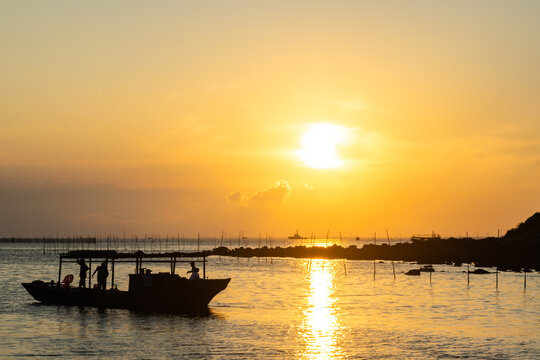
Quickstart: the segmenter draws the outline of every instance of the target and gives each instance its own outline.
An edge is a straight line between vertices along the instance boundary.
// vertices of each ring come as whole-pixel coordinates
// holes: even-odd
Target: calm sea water
[[[504,359],[540,359],[540,274],[527,273],[527,289],[523,285],[523,274],[501,273],[499,277],[499,291],[495,290],[495,275],[471,275],[469,286],[464,268],[436,265],[431,281],[427,272],[418,277],[407,277],[403,273],[416,265],[396,262],[397,279],[393,280],[391,263],[376,263],[376,279],[373,281],[373,262],[333,260],[209,258],[207,275],[213,278],[232,277],[229,287],[211,302],[209,316],[191,316],[138,313],[126,310],[102,310],[91,308],[39,305],[19,283],[36,279],[51,280],[57,277],[57,255],[43,254],[41,244],[0,244],[0,359],[23,358],[167,359],[174,358],[289,358],[312,359],[345,358],[379,359],[390,358],[430,359],[439,358]],[[127,274],[133,266],[118,264],[116,269],[119,288],[127,288]],[[71,264],[62,273],[78,274],[76,264]],[[153,267],[154,272],[168,270],[164,267]]]

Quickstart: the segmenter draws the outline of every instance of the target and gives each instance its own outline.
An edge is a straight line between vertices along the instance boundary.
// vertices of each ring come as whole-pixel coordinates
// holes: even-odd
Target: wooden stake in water
[[[470,276],[470,266],[469,268],[470,264],[468,262],[467,265],[467,283],[469,287],[470,280],[469,278]]]
[[[272,238],[273,237],[269,236],[269,245],[271,249],[272,247]],[[273,257],[270,258],[271,264],[273,264]]]
[[[496,290],[498,290],[498,276],[499,270],[498,272],[498,267],[496,267],[496,273],[495,271],[496,275]]]
[[[329,239],[329,230],[327,230],[327,238],[326,236],[325,248],[327,246]]]
[[[346,277],[347,274],[346,264],[346,260],[344,257],[343,261],[344,269],[344,273]],[[342,235],[340,231],[339,235],[340,233],[340,245],[343,246]]]
[[[373,263],[373,280],[375,280],[376,274],[376,261],[374,258]],[[374,243],[376,246],[376,231],[374,234]]]
[[[261,248],[262,238],[262,233],[259,233],[259,249]],[[261,262],[261,257],[259,256],[257,256],[257,262]]]
[[[396,279],[395,268],[393,260],[391,260],[392,267],[393,271],[393,275],[394,279]],[[390,243],[388,231],[386,228],[386,233],[389,247],[390,249]],[[431,281],[431,272],[430,274],[430,283]]]
[[[523,270],[524,272],[524,289],[526,289],[527,281],[527,269],[524,268]]]

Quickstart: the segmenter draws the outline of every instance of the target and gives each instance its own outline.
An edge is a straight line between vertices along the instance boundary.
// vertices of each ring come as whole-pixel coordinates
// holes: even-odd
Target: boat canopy
[[[92,260],[111,262],[111,268],[112,272],[111,281],[113,287],[115,274],[114,265],[119,262],[126,263],[135,263],[135,273],[139,273],[143,271],[142,263],[170,263],[171,273],[175,275],[176,263],[194,262],[203,264],[203,279],[206,279],[206,257],[212,254],[210,251],[195,252],[177,252],[155,253],[144,253],[143,251],[131,252],[118,252],[114,250],[74,250],[66,253],[59,254],[59,262],[58,283],[60,283],[62,270],[62,262],[75,262],[79,259],[83,259],[88,260],[89,270],[91,274]],[[91,286],[91,276],[89,276],[89,286]]]
[[[211,255],[211,251],[193,252],[176,252],[154,253],[144,253],[143,251],[129,252],[118,252],[114,250],[74,250],[66,253],[61,253],[60,257],[67,259],[92,258],[113,259],[150,259],[169,258],[173,257],[180,258],[203,258]]]

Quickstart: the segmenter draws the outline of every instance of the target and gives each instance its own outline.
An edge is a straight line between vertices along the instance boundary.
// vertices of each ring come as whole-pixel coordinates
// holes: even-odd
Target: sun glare
[[[313,359],[320,359],[341,358],[343,354],[339,344],[339,339],[341,335],[340,326],[336,315],[337,309],[335,303],[337,298],[334,292],[334,287],[335,267],[332,262],[320,259],[314,259],[310,265],[309,278],[309,285],[308,308],[304,311],[305,317],[304,327],[301,333],[306,342],[306,346],[300,358]]]
[[[299,151],[299,157],[310,167],[322,169],[337,168],[343,164],[343,160],[339,158],[336,149],[337,145],[344,144],[347,132],[347,128],[343,126],[325,123],[320,123],[316,124],[311,124],[304,133],[302,139],[302,147]]]

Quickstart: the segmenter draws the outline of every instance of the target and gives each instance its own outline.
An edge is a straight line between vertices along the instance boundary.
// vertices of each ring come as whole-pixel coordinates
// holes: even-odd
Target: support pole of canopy
[[[89,289],[93,288],[91,287],[92,273],[92,258],[89,258]]]
[[[62,264],[63,258],[64,257],[60,256],[59,264],[58,281],[57,283],[60,284],[61,280],[61,276]]]
[[[206,257],[203,257],[203,279],[206,279],[206,274],[205,270],[206,266]]]
[[[115,266],[114,258],[110,261],[112,261],[112,266],[111,264],[112,270],[111,287],[112,288],[114,288],[115,270],[115,268],[114,264]]]

